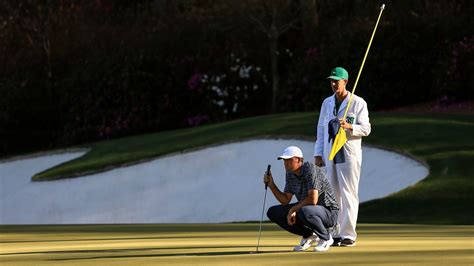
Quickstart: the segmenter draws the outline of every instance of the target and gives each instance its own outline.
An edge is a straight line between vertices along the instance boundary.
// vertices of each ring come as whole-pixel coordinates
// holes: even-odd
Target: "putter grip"
[[[267,176],[269,174],[271,167],[270,163],[269,165],[268,163],[266,174],[267,172]],[[268,185],[268,183],[265,183],[265,189],[267,189]]]

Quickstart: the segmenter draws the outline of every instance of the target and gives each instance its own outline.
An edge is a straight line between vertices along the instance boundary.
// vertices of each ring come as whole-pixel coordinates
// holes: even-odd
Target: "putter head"
[[[381,9],[382,10],[384,10],[385,6],[385,4],[382,4]]]

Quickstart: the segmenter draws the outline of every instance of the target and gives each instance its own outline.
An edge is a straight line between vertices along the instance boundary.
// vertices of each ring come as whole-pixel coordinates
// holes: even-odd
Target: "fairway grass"
[[[318,264],[323,265],[346,264],[367,264],[388,265],[411,264],[449,265],[456,264],[474,265],[474,226],[417,225],[377,224],[359,224],[358,229],[359,236],[356,247],[332,247],[328,252],[322,253],[309,252],[299,253],[291,252],[293,246],[299,242],[299,237],[290,234],[271,224],[264,224],[260,244],[260,254],[251,254],[256,248],[258,223],[245,224],[193,224],[105,225],[15,226],[0,226],[0,265],[50,265],[54,264],[69,265],[117,265],[121,264],[136,265],[245,265],[301,265]]]

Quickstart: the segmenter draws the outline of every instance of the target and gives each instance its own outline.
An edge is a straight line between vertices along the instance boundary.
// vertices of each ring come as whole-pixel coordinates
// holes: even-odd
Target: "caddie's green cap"
[[[340,67],[335,67],[334,70],[333,68],[329,77],[327,77],[328,79],[339,80],[343,79],[347,81],[349,76],[348,73],[344,68]]]

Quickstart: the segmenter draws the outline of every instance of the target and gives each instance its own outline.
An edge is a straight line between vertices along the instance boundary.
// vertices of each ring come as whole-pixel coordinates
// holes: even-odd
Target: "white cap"
[[[296,157],[303,158],[303,154],[300,148],[299,148],[295,146],[289,146],[284,150],[282,155],[278,157],[278,160],[283,159],[289,159],[293,157]]]

